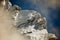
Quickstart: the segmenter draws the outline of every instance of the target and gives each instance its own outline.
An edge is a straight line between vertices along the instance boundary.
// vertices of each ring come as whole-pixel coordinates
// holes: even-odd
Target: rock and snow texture
[[[54,38],[55,38],[57,37],[53,34],[49,34],[46,27],[46,18],[41,16],[41,14],[36,11],[32,10],[21,10],[19,11],[18,9],[18,15],[14,16],[17,17],[13,19],[15,19],[16,26],[18,30],[19,30],[21,34],[23,34],[28,37],[29,37],[30,40],[49,40],[50,37]],[[52,36],[51,37],[51,35],[52,35]],[[54,37],[54,36],[55,36],[56,37]]]
[[[48,32],[46,28],[45,29],[46,25],[46,19],[42,17],[41,16],[38,12],[31,10],[21,10],[20,13],[17,18],[16,21],[17,28],[19,29],[21,33],[31,38],[29,39],[32,40],[48,40]],[[45,26],[45,27],[44,28],[44,26]]]
[[[25,35],[26,37],[27,35],[27,39],[29,36],[29,40],[49,40],[50,37],[55,38],[57,37],[53,34],[49,34],[46,27],[46,18],[41,16],[42,15],[38,12],[33,10],[20,10],[21,8],[19,6],[15,5],[11,8],[14,8],[11,10],[13,10],[12,14],[13,12],[13,17],[15,21],[15,25],[16,27],[20,32],[20,33]],[[51,35],[52,35],[52,36],[51,37]],[[54,36],[56,37],[53,37]]]
[[[39,31],[41,30],[33,31],[32,33],[28,34],[25,35],[29,37],[30,37],[31,40],[48,40],[48,33],[46,29],[42,29],[44,30]]]
[[[46,28],[46,18],[41,16],[41,14],[38,12],[33,10],[20,10],[20,7],[16,5],[12,6],[12,4],[10,2],[8,2],[9,3],[8,5],[6,4],[8,8],[7,8],[8,10],[11,14],[10,16],[12,16],[13,19],[14,20],[14,24],[17,30],[14,30],[13,32],[8,31],[13,35],[11,37],[12,39],[11,40],[14,40],[15,37],[15,40],[24,40],[24,39],[27,38],[28,40],[49,40],[49,38],[51,38],[52,37],[53,38],[54,37],[55,38],[55,35],[54,34],[49,34]],[[19,33],[17,32],[17,30],[20,31],[21,34],[20,34],[20,36],[19,36]],[[25,35],[25,38],[22,36],[21,35]],[[6,27],[10,28],[7,25]],[[6,16],[6,18],[9,16]],[[9,33],[7,33],[5,36]],[[7,19],[4,19],[7,20]],[[53,35],[51,36],[51,35]],[[16,36],[14,37],[14,36]],[[5,4],[4,5],[5,5]],[[6,7],[6,6],[5,7]],[[5,14],[4,14],[5,15]],[[4,17],[5,18],[5,17]],[[8,23],[7,23],[8,24]],[[5,29],[5,28],[4,28]],[[7,29],[6,29],[7,30]],[[8,29],[9,30],[9,29]],[[13,33],[13,34],[12,33]],[[21,39],[22,38],[22,39]],[[24,38],[24,39],[23,39]],[[29,39],[28,38],[29,38]],[[10,40],[10,39],[9,40]]]

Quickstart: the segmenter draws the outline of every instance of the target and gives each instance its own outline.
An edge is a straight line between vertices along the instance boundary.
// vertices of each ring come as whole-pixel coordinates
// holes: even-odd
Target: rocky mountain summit
[[[21,35],[25,35],[28,39],[29,37],[29,40],[56,40],[57,38],[55,35],[55,34],[48,33],[48,31],[46,25],[47,21],[46,23],[46,19],[47,18],[43,17],[42,16],[39,12],[32,10],[21,10],[21,8],[19,6],[15,5],[11,6],[13,5],[8,1],[4,0],[2,1],[3,3],[4,9],[9,11],[11,14],[13,21],[14,19],[14,24],[16,28],[21,34]],[[8,4],[7,5],[7,3],[8,3]]]

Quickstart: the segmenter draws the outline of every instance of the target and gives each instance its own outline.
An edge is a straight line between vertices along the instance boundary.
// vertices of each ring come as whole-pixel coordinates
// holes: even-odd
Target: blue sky
[[[12,4],[14,4],[19,5],[22,9],[26,10],[25,9],[31,10],[35,8],[36,7],[31,1],[23,0],[11,0]],[[14,1],[14,2],[13,3],[13,1]]]

